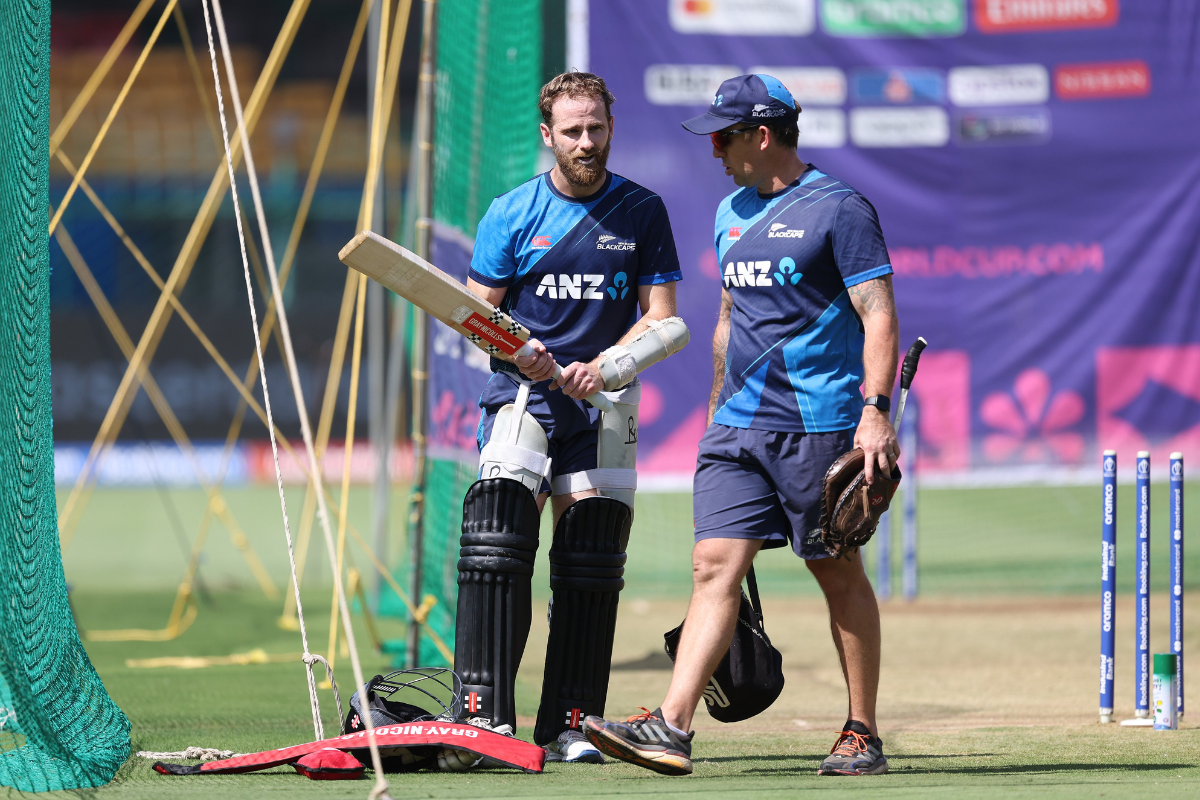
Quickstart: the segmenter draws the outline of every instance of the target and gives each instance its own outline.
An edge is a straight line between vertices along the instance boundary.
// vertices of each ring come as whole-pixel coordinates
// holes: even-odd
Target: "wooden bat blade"
[[[514,355],[525,346],[530,334],[526,328],[479,296],[473,293],[463,284],[410,251],[371,231],[362,231],[340,250],[339,259],[349,267],[375,280],[466,337],[477,347],[494,356],[500,353]],[[612,411],[612,402],[600,392],[584,398],[594,406],[606,411]],[[556,364],[554,378],[561,376],[562,368]]]
[[[395,243],[370,231],[362,231],[339,252],[339,259],[349,267],[371,278],[418,306],[437,319],[465,336],[482,349],[492,354],[498,351],[511,355],[521,348],[529,337],[528,330],[483,299],[468,290],[466,286],[423,259]]]

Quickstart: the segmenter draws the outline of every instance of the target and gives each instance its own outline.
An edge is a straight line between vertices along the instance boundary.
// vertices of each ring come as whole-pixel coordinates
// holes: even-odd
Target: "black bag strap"
[[[751,565],[746,576],[749,592],[749,598],[753,609],[758,618],[760,626],[763,624],[763,616],[756,578],[753,565]]]

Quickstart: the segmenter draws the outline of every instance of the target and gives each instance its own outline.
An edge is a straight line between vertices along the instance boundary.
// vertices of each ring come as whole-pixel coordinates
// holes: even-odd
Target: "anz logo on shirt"
[[[601,291],[607,276],[600,274],[544,274],[538,284],[534,295],[556,300],[581,299],[586,300],[604,300],[607,296],[612,299],[624,299],[630,290],[626,273],[618,272],[613,278],[613,285]]]
[[[790,257],[783,257],[773,270],[772,261],[766,260],[743,262],[729,262],[724,270],[723,282],[726,289],[735,287],[744,288],[759,287],[794,286],[800,283],[804,274],[796,271],[795,261]]]

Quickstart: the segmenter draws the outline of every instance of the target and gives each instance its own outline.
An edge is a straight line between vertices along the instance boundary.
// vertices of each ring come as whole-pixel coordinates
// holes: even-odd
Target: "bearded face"
[[[611,145],[611,140],[607,138],[602,149],[596,149],[594,142],[589,142],[587,149],[579,147],[578,141],[565,140],[552,134],[553,151],[560,170],[565,179],[574,186],[586,187],[594,184],[604,176]]]
[[[562,96],[555,101],[552,108],[552,123],[540,125],[544,143],[552,148],[557,164],[556,172],[567,187],[560,185],[560,189],[570,188],[570,193],[580,192],[584,195],[595,189],[605,176],[612,135],[612,119],[603,101],[599,98],[587,96],[576,97]]]

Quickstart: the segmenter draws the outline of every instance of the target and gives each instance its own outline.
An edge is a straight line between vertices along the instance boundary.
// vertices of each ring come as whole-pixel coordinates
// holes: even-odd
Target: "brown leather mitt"
[[[875,532],[881,515],[888,509],[900,481],[901,474],[898,466],[894,467],[890,478],[876,468],[873,485],[868,486],[865,481],[865,454],[861,448],[855,448],[837,459],[826,473],[822,486],[820,527],[823,542],[828,552],[837,559],[869,542]]]

